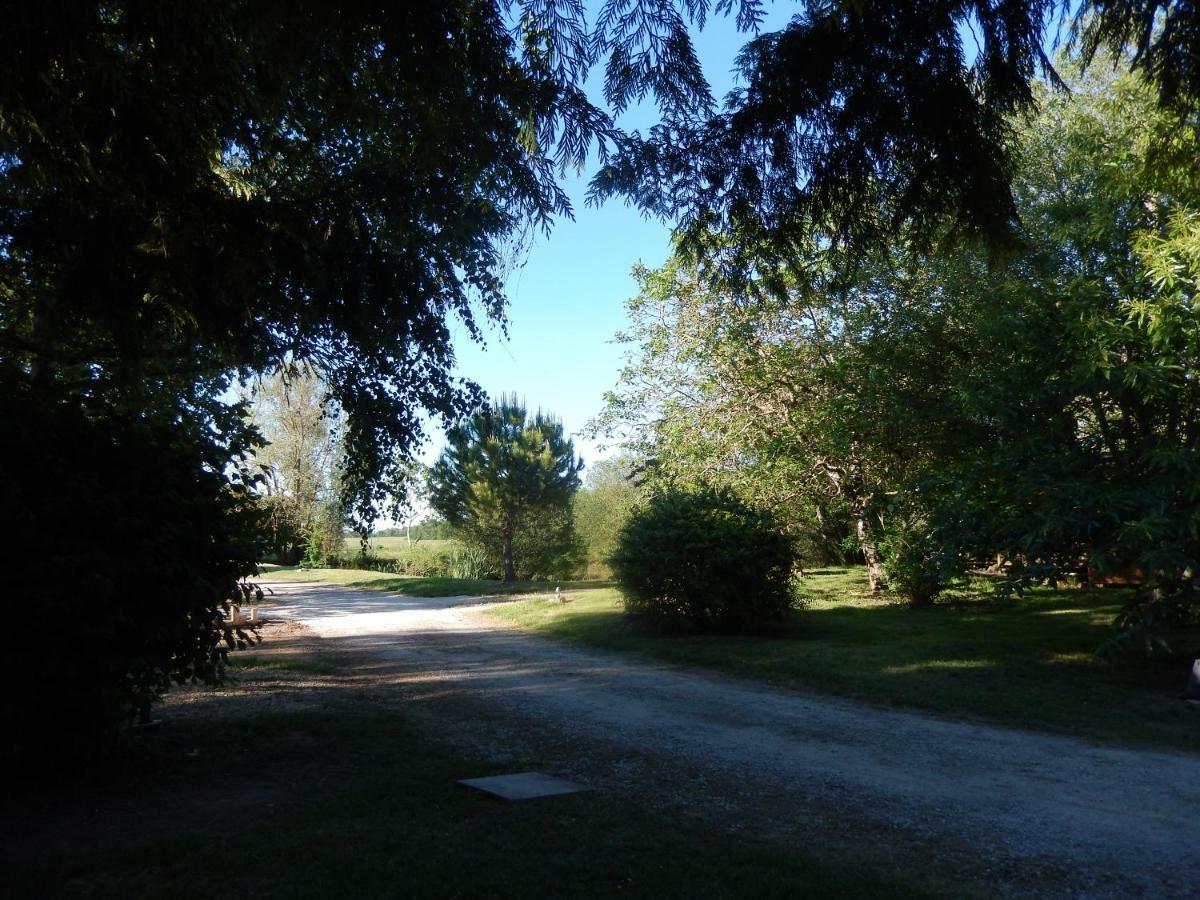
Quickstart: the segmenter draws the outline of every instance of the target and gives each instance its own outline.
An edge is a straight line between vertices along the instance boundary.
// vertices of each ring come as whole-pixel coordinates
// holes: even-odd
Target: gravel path
[[[1061,737],[947,720],[788,690],[644,660],[589,651],[523,634],[481,616],[470,597],[419,599],[315,585],[273,584],[278,603],[269,612],[295,620],[330,642],[486,704],[492,715],[655,760],[664,778],[686,773],[671,789],[682,795],[708,781],[744,786],[747,794],[805,815],[835,819],[875,841],[881,833],[931,849],[955,846],[979,858],[983,870],[1018,874],[992,886],[1001,894],[1024,894],[1038,873],[1054,873],[1039,892],[1080,896],[1200,896],[1200,758],[1191,755],[1110,748]]]

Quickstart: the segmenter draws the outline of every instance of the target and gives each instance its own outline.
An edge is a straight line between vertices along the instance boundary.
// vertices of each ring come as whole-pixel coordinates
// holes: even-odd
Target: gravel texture
[[[558,760],[558,773],[606,790],[645,795],[650,803],[720,819],[732,830],[786,832],[864,848],[864,858],[891,860],[899,869],[914,853],[963,875],[997,896],[1200,896],[1200,756],[1098,746],[1075,739],[943,719],[789,690],[632,657],[590,651],[524,634],[479,614],[478,598],[413,598],[318,585],[272,584],[277,596],[269,615],[289,619],[417,699],[448,699],[479,711],[459,737],[499,753],[535,753]]]

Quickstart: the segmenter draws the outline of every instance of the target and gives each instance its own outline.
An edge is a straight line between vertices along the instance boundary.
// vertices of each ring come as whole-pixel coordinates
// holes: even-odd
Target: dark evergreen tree
[[[505,581],[515,581],[514,544],[526,530],[537,529],[561,532],[561,524],[553,525],[554,518],[569,517],[571,500],[580,483],[581,460],[575,457],[572,442],[564,437],[561,422],[539,411],[531,416],[516,396],[501,398],[497,406],[480,409],[463,424],[448,432],[448,445],[432,469],[429,481],[431,507],[443,518],[472,539],[498,547]]]

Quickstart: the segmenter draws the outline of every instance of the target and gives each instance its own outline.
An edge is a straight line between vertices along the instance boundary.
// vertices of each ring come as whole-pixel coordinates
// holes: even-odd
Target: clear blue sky
[[[589,464],[602,456],[594,444],[580,439],[576,433],[600,410],[604,393],[615,385],[624,351],[611,341],[616,332],[628,326],[623,303],[635,292],[630,270],[639,260],[652,267],[662,264],[668,256],[670,229],[665,223],[647,220],[637,211],[615,200],[596,210],[583,202],[592,170],[563,184],[574,206],[575,220],[559,219],[549,237],[539,235],[508,281],[509,337],[505,340],[497,329],[489,332],[486,349],[473,344],[461,325],[456,329],[457,374],[479,383],[490,395],[516,391],[532,407],[539,406],[562,417],[566,431],[574,437],[577,451]],[[733,85],[731,69],[737,52],[750,35],[737,33],[732,20],[715,16],[694,39],[705,73],[719,101]],[[790,3],[771,7],[763,30],[779,29],[796,9]],[[625,128],[643,128],[654,121],[653,112],[648,108],[632,111],[620,121]],[[444,442],[439,433],[422,454],[432,462]],[[594,72],[588,91],[595,101],[601,101],[600,72]]]

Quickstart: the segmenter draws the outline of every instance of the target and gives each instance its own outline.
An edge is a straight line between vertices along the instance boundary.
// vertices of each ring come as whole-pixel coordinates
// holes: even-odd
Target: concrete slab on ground
[[[459,783],[511,801],[524,800],[589,791],[584,785],[534,772],[524,772],[504,775],[460,780]]]

